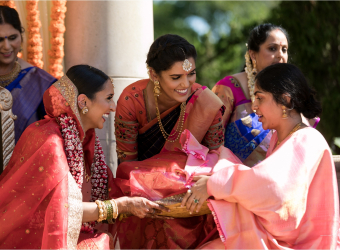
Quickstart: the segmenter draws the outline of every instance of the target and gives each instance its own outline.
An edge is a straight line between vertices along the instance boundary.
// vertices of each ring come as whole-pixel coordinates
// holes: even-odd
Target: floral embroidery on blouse
[[[219,111],[219,114],[217,118],[219,122],[211,126],[210,127],[205,136],[203,139],[202,144],[207,147],[211,150],[216,149],[223,145],[224,145],[224,127],[222,123],[222,115]]]
[[[231,83],[233,83],[235,87],[239,88],[240,86],[240,84],[236,78],[231,78],[229,79]]]
[[[137,121],[125,121],[121,120],[117,117],[116,116],[115,126],[115,130],[116,140],[125,143],[136,143],[137,141],[137,139],[139,124]]]

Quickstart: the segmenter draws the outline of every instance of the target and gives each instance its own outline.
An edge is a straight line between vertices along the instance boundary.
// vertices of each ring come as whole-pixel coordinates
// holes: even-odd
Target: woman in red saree
[[[200,209],[200,204],[210,196],[215,198],[209,200],[220,235],[220,239],[213,240],[201,248],[206,249],[336,249],[339,226],[339,200],[336,176],[332,154],[326,141],[318,131],[302,123],[301,114],[308,118],[313,118],[321,113],[321,104],[314,99],[315,92],[310,89],[305,78],[298,68],[289,64],[276,64],[266,68],[257,75],[254,93],[256,97],[252,107],[262,123],[264,129],[275,129],[265,160],[251,168],[246,166],[230,157],[223,157],[222,153],[214,168],[223,168],[210,176],[197,177],[197,182],[183,200],[182,204],[192,211]],[[199,200],[198,207],[192,200]],[[230,154],[229,149],[221,148]]]
[[[177,149],[181,149],[180,136],[185,129],[189,130],[197,140],[211,150],[219,148],[223,143],[223,136],[222,117],[224,110],[223,104],[218,97],[207,88],[196,83],[196,69],[195,65],[196,53],[195,47],[179,36],[170,34],[159,37],[151,46],[147,58],[148,71],[151,78],[138,81],[125,88],[118,101],[115,124],[118,157],[120,162],[116,177],[122,179],[117,183],[125,195],[131,195],[130,184],[130,173],[137,169],[149,172],[158,172],[177,173],[183,170],[188,156]],[[128,218],[124,220],[128,222],[121,225],[118,233],[120,248],[195,248],[206,237],[208,232],[215,226],[211,215],[183,219],[163,220]]]
[[[111,189],[116,187],[110,169],[106,166],[102,149],[99,141],[96,137],[94,128],[102,128],[106,118],[110,112],[115,111],[115,105],[112,99],[114,93],[112,81],[108,76],[99,70],[86,65],[78,65],[70,68],[65,76],[51,86],[45,93],[43,98],[47,115],[44,119],[34,123],[27,128],[16,145],[13,155],[7,167],[0,177],[0,219],[1,223],[0,248],[49,249],[106,249],[113,248],[112,236],[94,229],[94,221],[106,219],[112,223],[111,218],[119,213],[131,213],[140,217],[144,217],[155,209],[162,209],[160,206],[143,198],[135,198],[123,197],[110,201],[103,207],[101,201],[109,200]]]

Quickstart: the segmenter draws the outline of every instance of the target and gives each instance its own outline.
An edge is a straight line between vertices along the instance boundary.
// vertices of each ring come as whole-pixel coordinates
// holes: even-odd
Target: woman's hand
[[[184,205],[190,211],[190,215],[196,211],[198,213],[201,208],[203,203],[208,199],[209,195],[207,191],[207,181],[209,180],[209,176],[195,176],[192,180],[197,181],[188,191],[186,195],[184,197],[181,204],[182,208]]]
[[[172,219],[172,218],[156,215],[158,214],[162,212],[162,211],[169,212],[170,210],[161,205],[160,205],[142,197],[120,197],[122,198],[115,199],[117,203],[119,213],[129,213],[134,215],[140,218],[150,217],[151,218],[168,219]]]

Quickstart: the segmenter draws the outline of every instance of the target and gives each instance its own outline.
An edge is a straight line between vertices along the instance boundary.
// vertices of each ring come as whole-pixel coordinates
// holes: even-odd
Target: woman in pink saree
[[[312,118],[318,115],[321,111],[320,103],[314,97],[315,92],[309,87],[305,78],[298,68],[289,64],[276,64],[266,68],[257,75],[254,94],[256,98],[252,107],[256,112],[265,129],[274,129],[266,159],[260,163],[250,168],[231,157],[229,149],[221,148],[219,158],[213,168],[221,169],[210,176],[195,177],[197,181],[183,199],[182,205],[186,205],[187,209],[193,212],[200,209],[201,204],[209,197],[209,206],[212,211],[220,234],[220,238],[207,243],[201,248],[209,249],[335,249],[337,245],[337,236],[339,228],[339,203],[336,174],[331,152],[327,143],[323,137],[318,131],[303,124],[301,120],[301,113],[307,118]]]

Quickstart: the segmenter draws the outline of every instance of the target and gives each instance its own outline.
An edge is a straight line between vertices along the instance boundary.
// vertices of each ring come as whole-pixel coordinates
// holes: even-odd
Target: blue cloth
[[[17,116],[17,120],[14,121],[15,133],[15,144],[19,139],[23,132],[30,124],[43,118],[46,114],[43,103],[43,95],[46,90],[57,80],[52,76],[43,70],[39,68],[35,67],[31,67],[22,70],[14,81],[5,88],[10,91],[13,97],[13,105],[12,110],[13,114]]]
[[[248,116],[251,120],[251,124],[244,125],[242,121],[243,120],[247,119],[247,117],[235,121],[227,125],[225,133],[225,147],[229,148],[242,162],[249,156],[262,141],[266,137],[270,130],[264,130],[262,127],[262,123],[258,121],[258,117],[254,112]]]

